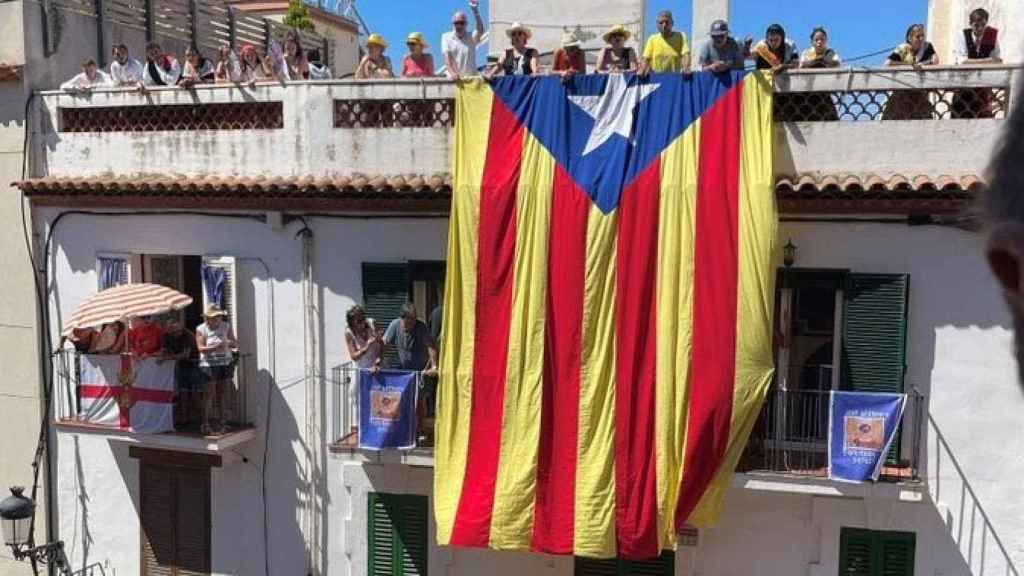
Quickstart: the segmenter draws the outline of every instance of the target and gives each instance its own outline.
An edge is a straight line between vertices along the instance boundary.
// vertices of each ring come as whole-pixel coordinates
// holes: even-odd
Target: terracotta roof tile
[[[356,174],[325,177],[237,177],[209,176],[192,178],[161,175],[128,177],[102,176],[73,178],[52,176],[15,183],[34,201],[58,205],[88,202],[113,204],[132,201],[161,202],[170,205],[183,204],[262,207],[277,204],[289,209],[296,202],[343,208],[358,206],[366,209],[407,210],[446,210],[452,190],[451,174]],[[799,174],[777,178],[776,193],[782,213],[869,213],[880,212],[903,213],[956,213],[972,203],[982,184],[981,178],[973,175],[960,177],[916,175],[911,177],[900,175]]]

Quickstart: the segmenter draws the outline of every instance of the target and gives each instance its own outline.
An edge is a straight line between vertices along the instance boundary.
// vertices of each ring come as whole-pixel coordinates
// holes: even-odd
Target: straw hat
[[[428,48],[429,46],[420,32],[411,32],[407,37],[407,44],[418,44],[424,48]]]
[[[226,312],[221,309],[215,305],[211,304],[212,305],[208,305],[204,312],[204,317],[209,318],[226,316]]]
[[[377,45],[383,48],[387,48],[388,44],[384,37],[378,33],[371,33],[366,42],[367,46]]]
[[[615,35],[620,35],[624,36],[624,40],[628,41],[631,37],[631,32],[621,24],[618,24],[609,29],[603,36],[604,41],[607,43],[611,42],[610,38]]]
[[[506,34],[510,39],[515,32],[524,32],[528,40],[532,37],[532,31],[526,26],[519,22],[515,22],[506,30]]]
[[[581,43],[574,32],[567,32],[569,31],[563,33],[561,40],[561,45],[566,48],[571,47],[580,47]]]

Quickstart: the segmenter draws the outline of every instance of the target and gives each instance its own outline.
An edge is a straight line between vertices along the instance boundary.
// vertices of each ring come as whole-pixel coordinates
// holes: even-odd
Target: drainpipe
[[[307,551],[307,573],[311,576],[319,576],[321,572],[320,561],[320,523],[319,510],[321,473],[320,469],[319,394],[320,386],[317,374],[317,293],[313,270],[314,233],[303,220],[304,227],[296,234],[302,239],[302,258],[303,266],[302,277],[303,291],[304,345],[305,407],[305,451],[307,455],[308,494],[304,514],[304,528],[306,533]]]

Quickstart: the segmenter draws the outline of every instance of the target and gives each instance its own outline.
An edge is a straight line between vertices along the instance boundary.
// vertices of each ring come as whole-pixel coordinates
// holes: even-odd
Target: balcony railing
[[[221,393],[213,393],[212,417],[210,422],[214,431],[201,430],[204,391],[209,389],[208,379],[194,362],[184,372],[175,370],[173,389],[155,391],[156,383],[146,381],[147,367],[158,366],[165,370],[174,370],[175,359],[158,357],[134,358],[129,355],[90,356],[68,349],[56,351],[52,357],[55,393],[54,402],[54,416],[57,426],[130,435],[138,432],[133,426],[131,408],[137,402],[148,402],[169,405],[173,411],[174,429],[160,434],[215,438],[253,429],[253,424],[248,413],[246,374],[247,355],[239,355],[230,367]],[[107,376],[116,381],[99,383],[83,380],[83,361],[90,357],[96,359],[95,365],[120,361],[122,366],[131,367],[131,380],[127,383],[123,371],[115,376]],[[116,399],[121,418],[119,423],[96,421],[96,414],[87,410],[90,398],[107,397]],[[187,384],[178,380],[182,372],[192,381]]]
[[[333,178],[337,176],[439,175],[449,172],[452,164],[455,84],[441,79],[346,80],[260,84],[254,87],[230,84],[197,85],[194,89],[154,88],[144,94],[124,89],[97,90],[86,96],[47,91],[37,99],[32,140],[33,176],[80,178],[124,174],[181,178]],[[776,78],[775,175],[813,174],[888,179],[894,175],[962,178],[983,173],[1004,117],[1013,102],[1020,69],[994,66],[963,66],[921,70],[902,69],[795,71]],[[914,142],[915,154],[905,154],[907,142]]]
[[[359,448],[358,425],[360,421],[359,409],[360,405],[359,367],[349,362],[334,367],[331,372],[330,386],[331,418],[328,440],[332,449],[339,450],[354,450]],[[433,450],[435,406],[423,395],[425,384],[430,384],[429,378],[418,372],[416,378],[417,398],[415,420],[415,448]],[[434,399],[437,394],[432,394],[430,400]]]
[[[809,477],[826,477],[828,472],[831,391],[827,390],[788,390],[773,388],[769,393],[737,470],[744,472],[782,473],[789,475]],[[880,481],[913,481],[919,478],[922,435],[924,424],[924,397],[915,390],[908,394],[903,418],[897,437],[882,469]]]

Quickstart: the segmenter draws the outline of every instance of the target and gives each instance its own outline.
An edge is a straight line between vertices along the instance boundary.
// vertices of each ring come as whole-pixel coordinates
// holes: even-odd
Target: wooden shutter
[[[224,297],[225,303],[224,307],[232,326],[234,332],[237,338],[238,332],[237,305],[236,289],[237,273],[235,258],[230,256],[204,256],[202,260],[202,266],[212,267],[224,270],[225,274]],[[203,289],[203,310],[211,303],[208,298],[206,286],[204,284]]]
[[[880,552],[881,560],[881,570],[878,576],[913,576],[914,570],[916,537],[914,533],[898,532],[880,532],[881,548]]]
[[[210,544],[210,473],[208,468],[188,468],[162,464],[140,459],[140,509],[142,556],[141,560],[143,576],[202,576],[210,574],[211,549]]]
[[[368,497],[369,539],[369,564],[368,575],[373,576],[426,576],[428,556],[428,528],[427,497],[416,495],[404,495],[377,493],[370,493]]]
[[[403,263],[363,263],[362,270],[363,300],[368,317],[373,318],[378,329],[384,331],[394,319],[398,318],[402,306],[409,301],[409,267]],[[395,366],[397,357],[393,347],[387,346],[384,351],[383,366]]]
[[[845,293],[844,329],[843,338],[843,364],[841,374],[842,388],[846,390],[873,392],[903,392],[906,360],[906,342],[909,275],[883,274],[850,274]]]
[[[675,571],[675,552],[667,551],[655,559],[642,561],[618,559],[595,559],[576,557],[574,564],[574,576],[673,576]]]
[[[175,507],[174,496],[174,479],[170,469],[148,465],[144,461],[140,461],[140,516],[142,549],[141,560],[143,576],[173,576],[175,549],[174,535],[175,527],[172,521]]]
[[[915,533],[882,531],[877,531],[843,527],[840,532],[839,576],[913,576],[914,570],[915,546],[916,537]]]

